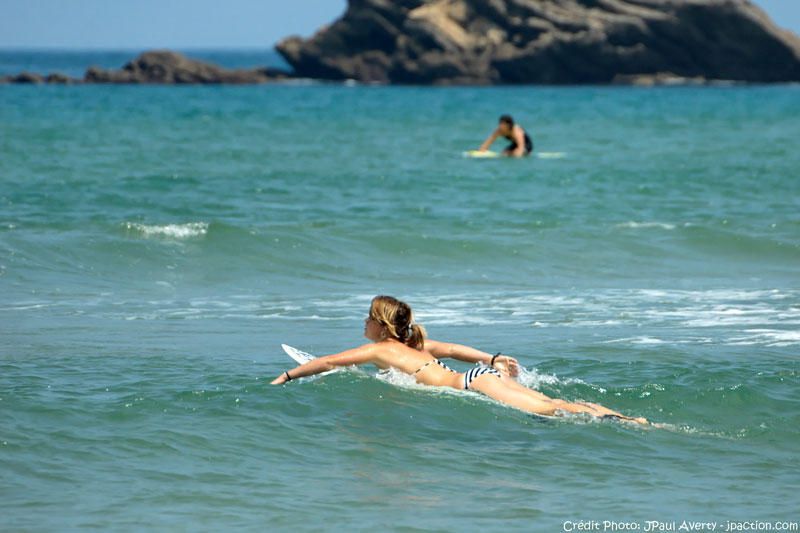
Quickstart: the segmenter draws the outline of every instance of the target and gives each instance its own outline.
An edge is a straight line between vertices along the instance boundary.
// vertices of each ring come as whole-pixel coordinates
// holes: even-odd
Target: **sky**
[[[139,0],[0,0],[0,49],[18,48],[29,49],[72,49],[87,50],[104,49],[117,50],[157,48],[194,49],[269,49],[279,40],[290,35],[308,36],[321,26],[336,19],[344,12],[346,0]],[[800,35],[800,0],[752,0],[768,13],[777,24]]]

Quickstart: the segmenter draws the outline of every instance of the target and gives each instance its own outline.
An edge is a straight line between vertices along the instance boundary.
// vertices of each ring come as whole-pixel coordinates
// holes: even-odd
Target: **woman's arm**
[[[435,357],[440,358],[451,358],[472,363],[484,363],[488,365],[491,361],[492,355],[488,353],[463,345],[456,344],[437,341],[430,339],[425,339],[424,348]]]
[[[489,149],[489,148],[493,143],[499,135],[499,133],[497,129],[484,141],[484,143],[479,147],[478,151],[485,151]]]
[[[503,355],[494,356],[490,354],[465,345],[435,341],[431,339],[425,339],[425,343],[424,348],[437,358],[451,358],[471,363],[482,363],[490,365],[494,359],[494,366],[501,370],[504,370],[513,377],[517,376],[519,371],[518,361],[515,358]]]
[[[317,374],[331,370],[336,367],[356,365],[374,362],[376,355],[376,348],[374,344],[367,344],[360,347],[345,351],[336,354],[320,357],[296,367],[282,374],[271,382],[271,384],[282,384],[290,380]]]

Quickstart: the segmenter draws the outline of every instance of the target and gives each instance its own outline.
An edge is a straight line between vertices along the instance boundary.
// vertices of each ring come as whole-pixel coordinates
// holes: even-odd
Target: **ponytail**
[[[409,336],[405,341],[406,345],[417,350],[422,350],[424,347],[424,341],[426,336],[426,332],[424,327],[418,324],[413,324],[409,326],[410,332]]]
[[[389,296],[380,295],[373,298],[370,308],[370,316],[384,326],[386,333],[391,337],[416,350],[422,350],[424,346],[424,340],[426,336],[426,331],[421,325],[412,323],[413,319],[412,309],[406,303]]]

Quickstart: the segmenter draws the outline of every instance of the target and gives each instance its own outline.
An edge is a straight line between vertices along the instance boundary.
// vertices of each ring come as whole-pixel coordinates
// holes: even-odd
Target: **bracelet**
[[[286,376],[286,380],[287,382],[292,380],[292,378],[289,374],[288,371],[285,371],[284,373]]]
[[[493,356],[490,362],[490,367],[493,367],[495,361],[497,357],[501,355],[501,352],[499,352]]]

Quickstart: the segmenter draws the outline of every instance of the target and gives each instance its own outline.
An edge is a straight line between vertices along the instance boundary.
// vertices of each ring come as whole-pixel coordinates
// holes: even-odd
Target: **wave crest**
[[[145,237],[164,237],[181,239],[206,236],[210,224],[203,222],[193,222],[182,224],[150,225],[128,222],[124,224],[127,231],[139,233]]]

